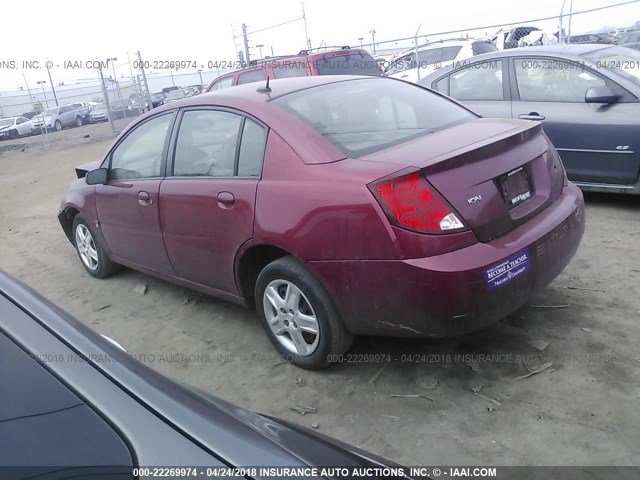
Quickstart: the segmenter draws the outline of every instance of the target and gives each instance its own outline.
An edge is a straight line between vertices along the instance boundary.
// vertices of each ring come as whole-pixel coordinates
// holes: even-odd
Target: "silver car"
[[[582,44],[578,45],[555,45],[518,48],[481,55],[436,71],[423,79],[418,83],[450,96],[484,116],[515,118],[539,121],[560,155],[569,178],[585,190],[640,194],[640,52],[623,47],[599,44]]]
[[[38,130],[38,131],[46,129],[59,131],[66,127],[74,126],[74,125],[79,127],[83,124],[81,112],[75,109],[70,105],[46,108],[42,113],[41,113],[32,118],[31,123],[32,130]]]

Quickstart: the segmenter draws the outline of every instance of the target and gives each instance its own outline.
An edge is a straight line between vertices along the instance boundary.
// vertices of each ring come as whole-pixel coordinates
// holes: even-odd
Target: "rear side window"
[[[410,83],[386,79],[363,79],[333,83],[300,91],[271,100],[300,118],[349,157],[356,158],[477,118],[472,113],[450,101],[430,91]]]
[[[369,54],[365,54],[355,53],[357,54],[340,55],[323,58],[316,61],[316,67],[319,75],[382,75],[382,71],[377,63]]]
[[[232,74],[230,76],[223,78],[218,81],[214,83],[209,91],[214,91],[219,90],[230,87],[232,86],[233,78]]]
[[[449,88],[450,90],[449,95],[458,100],[466,100],[470,101],[479,100],[503,100],[503,84],[502,61],[493,60],[474,64],[468,67],[451,74]]]
[[[493,52],[498,50],[496,46],[492,43],[488,41],[481,41],[472,43],[472,50],[474,55],[479,55],[481,54]]]
[[[272,71],[275,79],[285,78],[300,77],[307,76],[307,70],[305,64],[302,62],[291,62],[287,63],[283,62],[274,62],[272,65]]]
[[[420,51],[418,53],[418,58],[419,66],[422,67],[436,63],[440,63],[450,61],[455,59],[462,47],[460,46],[451,46],[447,47],[438,48]],[[412,68],[416,68],[415,64]]]
[[[261,69],[256,69],[243,73],[239,74],[237,85],[238,85],[251,83],[261,81],[266,79],[265,72]]]
[[[240,115],[227,112],[210,110],[186,111],[181,121],[175,149],[173,172],[175,176],[200,176],[229,177],[234,175],[236,151],[239,131],[242,119]]]

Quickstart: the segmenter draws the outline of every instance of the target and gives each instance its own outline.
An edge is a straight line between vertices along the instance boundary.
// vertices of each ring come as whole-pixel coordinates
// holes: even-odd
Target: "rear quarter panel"
[[[366,186],[371,181],[398,170],[398,165],[367,163],[349,159],[332,163],[311,165],[303,163],[299,156],[273,129],[269,136],[262,179],[258,187],[255,216],[254,235],[256,244],[271,244],[289,251],[304,261],[314,261],[345,259],[386,259],[398,257],[397,244],[380,208]]]

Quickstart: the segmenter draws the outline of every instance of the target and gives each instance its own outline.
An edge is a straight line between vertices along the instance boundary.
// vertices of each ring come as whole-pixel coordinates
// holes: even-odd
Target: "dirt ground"
[[[320,372],[307,372],[280,361],[253,312],[127,269],[106,280],[93,279],[86,273],[55,218],[68,183],[74,178],[74,165],[97,159],[113,139],[108,125],[92,125],[38,137],[0,142],[0,266],[94,329],[121,342],[130,353],[160,371],[250,409],[310,426],[318,422],[320,431],[406,465],[640,465],[640,288],[640,198],[612,195],[587,195],[587,228],[581,248],[568,268],[524,310],[478,333],[448,340],[404,340],[380,338],[358,338],[352,353],[389,353],[396,359],[380,373],[381,363],[344,363]],[[295,404],[316,407],[318,413],[302,416],[291,409]],[[515,380],[549,362],[553,366],[531,377]],[[146,295],[133,290],[138,284],[149,284]],[[425,354],[414,362],[407,361],[407,354]]]

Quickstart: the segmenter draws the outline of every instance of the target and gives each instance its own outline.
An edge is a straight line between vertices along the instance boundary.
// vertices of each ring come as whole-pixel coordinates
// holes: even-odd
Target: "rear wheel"
[[[81,127],[83,124],[82,118],[79,116],[77,117],[76,118],[76,125],[77,127]]]
[[[62,126],[61,122],[58,120],[55,121],[54,127],[56,131],[61,131],[63,127]]]
[[[293,257],[289,256],[276,260],[264,268],[258,277],[255,290],[256,306],[265,330],[276,349],[290,361],[300,367],[307,369],[319,369],[337,360],[337,356],[347,351],[353,340],[353,335],[347,331],[331,298],[322,285],[308,269],[305,265]]]
[[[94,235],[86,221],[80,215],[76,215],[73,224],[73,235],[74,245],[83,266],[89,274],[97,278],[105,278],[118,270],[119,266],[110,260],[106,254],[96,241]]]

